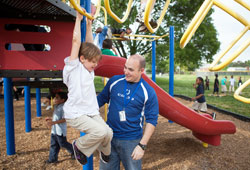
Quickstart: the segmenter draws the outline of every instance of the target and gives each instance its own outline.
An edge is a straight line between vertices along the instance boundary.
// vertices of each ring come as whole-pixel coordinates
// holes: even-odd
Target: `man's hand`
[[[133,160],[138,160],[142,159],[143,155],[144,157],[144,152],[145,152],[141,147],[137,145],[134,150],[131,156]]]

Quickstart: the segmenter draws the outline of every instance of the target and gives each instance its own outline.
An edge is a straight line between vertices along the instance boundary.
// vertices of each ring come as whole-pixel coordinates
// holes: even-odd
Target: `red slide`
[[[209,115],[201,115],[190,109],[172,97],[162,89],[149,78],[145,75],[143,75],[143,79],[149,83],[155,90],[158,98],[160,114],[166,118],[171,120],[178,124],[187,128],[193,131],[193,135],[202,141],[212,145],[216,146],[220,145],[221,138],[221,134],[232,134],[236,132],[236,128],[234,124],[230,121],[222,120],[212,120]],[[119,75],[124,73],[123,70],[126,59],[118,57],[107,56],[103,56],[102,60],[97,67],[95,71],[95,75],[106,77],[111,77],[115,75]]]

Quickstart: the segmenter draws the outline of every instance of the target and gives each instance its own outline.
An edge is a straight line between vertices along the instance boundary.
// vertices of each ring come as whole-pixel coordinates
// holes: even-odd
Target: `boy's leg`
[[[111,141],[113,136],[113,132],[112,130],[106,123],[100,115],[97,115],[93,117],[93,119],[106,129],[106,135],[103,140],[99,147],[98,146],[98,150],[105,154],[106,155],[110,155],[111,149]]]
[[[71,156],[75,154],[74,153],[73,149],[72,144],[70,144],[67,140],[66,136],[62,136],[64,135],[60,136],[57,136],[57,139],[60,146],[61,147],[65,148],[71,155]]]
[[[60,146],[57,140],[57,136],[53,134],[51,134],[51,141],[50,148],[49,159],[49,163],[52,163],[58,161],[58,155],[60,148]]]
[[[75,144],[80,151],[88,157],[96,150],[103,141],[104,138],[107,134],[107,130],[91,117],[86,115],[84,115],[80,117],[75,119],[66,119],[67,123],[68,124],[72,127],[81,131],[85,133],[85,135],[77,139],[76,140]]]

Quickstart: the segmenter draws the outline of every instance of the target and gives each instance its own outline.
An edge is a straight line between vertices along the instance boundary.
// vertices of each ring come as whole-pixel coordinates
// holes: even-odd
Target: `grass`
[[[207,103],[226,110],[240,114],[245,116],[250,117],[250,104],[248,104],[241,102],[237,100],[233,97],[233,93],[228,93],[227,96],[217,97],[211,95],[213,92],[214,76],[209,76],[210,82],[210,90],[205,90],[205,95]],[[195,88],[194,90],[193,85],[195,82],[196,76],[194,75],[175,75],[174,80],[174,94],[184,95],[190,97],[194,97],[196,93]],[[169,80],[167,76],[165,77],[157,77],[156,79],[156,83],[162,88],[166,91],[168,92],[169,82]],[[103,89],[104,86],[100,77],[96,77],[95,79],[95,83],[96,91],[99,92]],[[243,91],[242,96],[250,98],[250,87],[248,87]],[[242,77],[243,82],[244,82],[250,78],[250,76],[244,76],[246,77]],[[238,81],[238,77],[240,76],[234,76],[234,77],[237,83]],[[221,77],[220,75],[219,80],[221,80],[222,76]],[[229,81],[229,76],[228,79]]]

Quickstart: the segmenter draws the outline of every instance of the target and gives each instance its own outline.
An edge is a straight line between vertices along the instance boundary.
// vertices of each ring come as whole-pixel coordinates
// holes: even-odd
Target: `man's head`
[[[131,34],[132,32],[131,28],[127,27],[129,28],[126,28],[126,34]]]
[[[79,59],[80,61],[89,72],[93,71],[94,69],[97,65],[101,58],[101,52],[99,48],[95,45],[93,43],[85,42],[81,44],[81,47],[79,53]]]
[[[142,56],[137,54],[130,56],[130,58],[126,61],[124,69],[125,79],[129,82],[139,82],[142,74],[144,72],[146,63],[145,60],[146,59]]]

